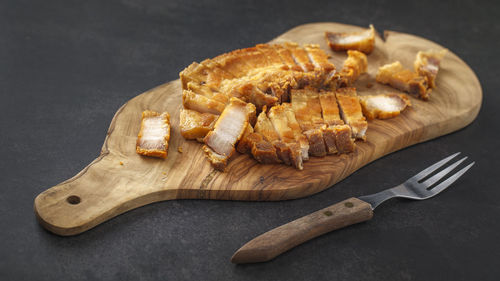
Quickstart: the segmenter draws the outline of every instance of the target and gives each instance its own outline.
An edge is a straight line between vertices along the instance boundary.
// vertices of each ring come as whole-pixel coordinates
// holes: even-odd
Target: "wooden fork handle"
[[[255,238],[247,243],[236,252],[230,260],[234,263],[251,263],[268,261],[288,250],[311,239],[319,236],[334,230],[371,219],[373,216],[371,205],[359,199],[353,197],[328,207],[305,216],[267,232]]]

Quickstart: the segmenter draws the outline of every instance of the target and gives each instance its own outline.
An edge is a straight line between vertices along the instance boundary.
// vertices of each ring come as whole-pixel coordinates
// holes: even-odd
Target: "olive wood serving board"
[[[450,51],[443,60],[436,82],[437,86],[428,102],[411,98],[412,106],[394,119],[368,121],[367,142],[358,141],[355,152],[343,155],[333,155],[320,158],[312,157],[305,163],[302,171],[283,165],[261,165],[247,155],[236,155],[230,162],[225,173],[214,170],[203,154],[200,143],[183,139],[178,128],[182,92],[180,81],[176,80],[156,87],[130,100],[117,111],[111,123],[99,157],[73,177],[47,190],[36,197],[34,204],[35,213],[42,226],[54,233],[61,235],[76,235],[127,211],[153,202],[176,199],[270,200],[283,200],[303,197],[322,191],[343,179],[368,163],[397,150],[444,135],[462,128],[472,122],[478,114],[482,99],[482,90],[477,77],[464,61]],[[359,95],[392,92],[398,91],[375,82],[375,75],[379,66],[399,60],[405,67],[412,69],[417,51],[444,48],[437,44],[417,36],[391,31],[385,31],[385,41],[377,35],[375,49],[368,57],[368,73],[361,76],[355,84]],[[146,109],[170,112],[172,125],[168,156],[165,160],[139,156],[135,151],[136,138],[140,127],[141,112]],[[338,31],[347,32],[359,30],[360,27],[335,23],[314,23],[299,26],[279,36],[270,42],[294,41],[301,44],[315,43],[332,56],[331,61],[340,69],[346,56],[345,52],[332,52],[325,43],[324,31]]]

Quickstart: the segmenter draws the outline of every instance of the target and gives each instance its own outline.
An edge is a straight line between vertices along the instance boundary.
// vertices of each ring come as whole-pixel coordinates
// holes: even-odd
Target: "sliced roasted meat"
[[[340,125],[344,124],[340,116],[339,109],[336,97],[335,92],[331,91],[321,90],[319,94],[319,98],[323,120],[328,126],[335,125]]]
[[[293,130],[289,127],[289,123],[286,112],[286,106],[281,105],[277,105],[272,107],[269,111],[268,116],[273,125],[274,128],[280,138],[281,142],[285,143],[288,148],[283,148],[283,145],[280,143],[277,144],[279,148],[277,148],[279,154],[281,159],[286,163],[286,158],[289,158],[292,165],[299,169],[303,168],[302,162],[303,162],[302,150],[300,145],[295,138],[295,134]],[[281,155],[288,153],[290,155]]]
[[[340,87],[351,86],[359,77],[359,76],[367,71],[367,58],[365,54],[361,52],[353,50],[348,50],[347,52],[348,56],[344,63],[342,70],[340,72]]]
[[[335,51],[352,50],[356,50],[364,53],[369,54],[373,51],[375,43],[375,30],[372,24],[371,26],[370,24],[369,29],[359,32],[346,33],[332,32],[326,32],[325,35],[327,42],[331,49]]]
[[[336,125],[332,127],[335,133],[335,137],[336,147],[337,148],[339,153],[349,153],[354,151],[355,147],[354,139],[352,137],[352,131],[350,126],[348,125]]]
[[[203,113],[209,113],[218,115],[223,111],[226,106],[225,104],[220,102],[195,93],[190,90],[184,90],[182,98],[184,108],[189,109]]]
[[[302,131],[306,131],[312,129],[320,127],[325,123],[322,116],[322,110],[318,91],[313,88],[307,87],[303,89],[297,89],[291,90],[291,104],[295,113],[295,116],[300,125]]]
[[[246,154],[244,153],[249,153],[253,144],[253,139],[249,136],[254,133],[254,130],[252,126],[248,122],[247,126],[244,131],[242,136],[239,141],[236,147],[236,149],[239,153]]]
[[[419,51],[416,56],[416,61],[415,59],[414,66],[415,72],[421,76],[427,77],[428,83],[430,88],[435,88],[435,79],[439,70],[440,63],[443,58],[447,53],[447,49],[444,49],[440,51],[428,50],[430,51]]]
[[[404,94],[382,94],[378,95],[369,95],[360,97],[360,103],[361,103],[364,115],[369,119],[385,119],[392,118],[399,115],[407,106],[411,105],[409,98]]]
[[[293,131],[294,137],[297,142],[300,146],[301,150],[301,156],[304,161],[308,160],[309,158],[308,154],[309,148],[309,143],[306,137],[302,134],[302,130],[296,118],[295,113],[290,103],[283,103],[282,106],[285,110],[285,114],[287,119],[289,128]]]
[[[180,120],[179,124],[180,130],[181,135],[186,139],[193,139],[200,140],[205,137],[207,133],[213,129],[216,121],[219,116],[214,114],[206,113],[201,113],[197,111],[186,109],[180,109]]]
[[[387,84],[399,90],[407,92],[416,96],[424,100],[428,100],[431,90],[428,86],[427,76],[421,76],[407,69],[406,70],[398,60],[396,62],[382,66],[378,70],[376,77],[376,81],[380,83]]]
[[[340,110],[341,115],[345,123],[351,127],[353,137],[359,139],[366,140],[366,132],[368,125],[366,120],[362,113],[362,109],[355,88],[348,87],[346,88],[340,88],[336,90],[336,95]]]
[[[142,155],[163,158],[167,158],[168,148],[168,144],[170,137],[170,115],[166,112],[161,113],[147,110],[142,113],[141,127],[138,136],[136,144],[136,152]]]
[[[204,139],[205,144],[206,144],[204,149],[209,159],[216,169],[223,170],[227,161],[233,154],[235,150],[235,145],[241,138],[249,123],[251,118],[255,118],[255,107],[253,104],[247,103],[236,98],[231,98],[230,103],[224,110],[215,124],[214,129],[207,134]]]

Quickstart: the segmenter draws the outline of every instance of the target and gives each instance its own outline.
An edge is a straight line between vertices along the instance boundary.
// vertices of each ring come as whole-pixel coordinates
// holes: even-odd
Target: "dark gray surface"
[[[500,274],[500,224],[499,153],[496,144],[499,137],[499,89],[500,9],[494,1],[448,2],[434,1],[390,2],[325,1],[321,3],[306,1],[264,3],[219,1],[33,1],[0,1],[0,88],[1,94],[0,191],[0,280],[7,280],[403,280],[495,280]],[[64,238],[48,233],[37,224],[32,206],[35,195],[72,176],[97,157],[113,114],[126,101],[148,89],[178,77],[178,72],[190,63],[234,49],[265,42],[301,23],[333,21],[366,26],[372,22],[379,31],[387,29],[419,35],[444,45],[464,59],[476,73],[482,84],[484,95],[483,107],[476,121],[461,131],[389,155],[363,168],[334,187],[308,198],[283,202],[239,202],[188,200],[157,203],[131,211],[78,236]],[[348,197],[371,193],[396,184],[430,164],[456,151],[461,151],[478,162],[470,172],[448,190],[434,199],[421,202],[393,200],[378,208],[372,221],[326,235],[300,246],[268,263],[242,266],[233,265],[228,261],[234,251],[253,237],[279,225]]]

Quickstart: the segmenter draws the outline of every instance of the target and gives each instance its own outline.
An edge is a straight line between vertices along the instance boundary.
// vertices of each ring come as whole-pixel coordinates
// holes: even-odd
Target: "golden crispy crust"
[[[369,54],[373,51],[375,44],[375,30],[372,24],[371,26],[370,24],[369,29],[359,32],[346,33],[332,32],[325,32],[326,41],[332,50],[337,51],[352,50],[356,50],[364,53]]]
[[[316,44],[309,44],[304,46],[304,47],[308,54],[309,58],[315,67],[315,70],[321,71],[330,72],[335,70],[335,65],[332,63],[328,61],[329,56]]]
[[[201,113],[196,111],[185,109],[181,109],[180,112],[180,123],[179,121],[180,132],[183,137],[187,139],[197,139],[205,137],[207,133],[213,129],[216,121],[219,116],[214,114],[206,113]]]
[[[346,88],[340,88],[336,90],[336,95],[340,110],[341,115],[345,123],[349,125],[351,128],[353,136],[358,139],[366,140],[366,135],[365,135],[368,125],[366,120],[362,113],[362,109],[360,104],[359,99],[356,93],[356,89],[351,87]]]
[[[167,158],[168,148],[168,144],[170,137],[170,116],[168,112],[158,113],[158,112],[146,110],[142,114],[141,126],[136,143],[136,152],[142,155],[163,158]]]
[[[399,115],[407,106],[411,106],[411,103],[408,97],[404,94],[379,94],[381,95],[376,95],[360,96],[360,103],[362,106],[364,115],[369,119],[387,119],[395,117]]]

